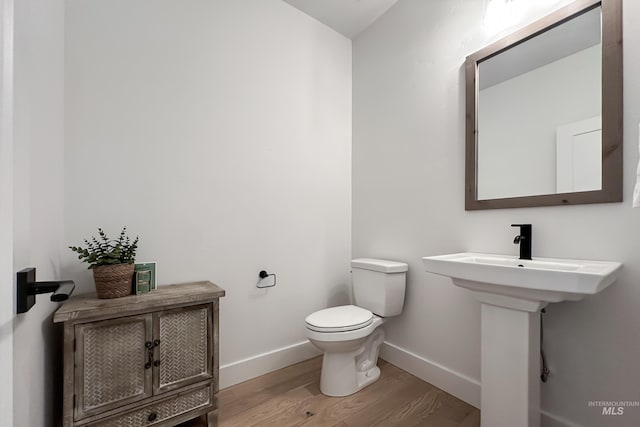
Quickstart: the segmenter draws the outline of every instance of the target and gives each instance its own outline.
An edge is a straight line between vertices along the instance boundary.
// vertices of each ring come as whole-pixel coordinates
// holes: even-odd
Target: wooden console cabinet
[[[99,299],[93,295],[81,295],[70,299],[54,314],[54,322],[64,322],[64,368],[63,427],[99,426],[104,427],[136,427],[143,426],[168,427],[205,414],[209,427],[217,426],[218,358],[219,300],[226,292],[210,281],[163,286],[150,293],[113,299]]]

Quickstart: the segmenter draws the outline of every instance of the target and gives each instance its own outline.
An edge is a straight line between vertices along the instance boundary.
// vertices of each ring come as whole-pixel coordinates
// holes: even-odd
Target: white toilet
[[[324,352],[320,386],[322,394],[335,397],[351,395],[377,380],[380,375],[380,369],[376,366],[380,346],[384,340],[384,332],[381,325],[385,322],[385,318],[398,315],[402,312],[405,292],[407,264],[393,261],[363,258],[352,260],[352,280],[356,306],[350,305],[334,307],[314,312],[305,319],[308,338],[312,344]]]

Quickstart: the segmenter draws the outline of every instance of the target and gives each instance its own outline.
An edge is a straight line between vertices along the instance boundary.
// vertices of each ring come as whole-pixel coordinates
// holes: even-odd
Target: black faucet
[[[531,260],[531,251],[532,229],[532,224],[512,224],[511,227],[520,227],[520,233],[514,239],[514,244],[519,244],[520,254],[519,259],[524,260]]]

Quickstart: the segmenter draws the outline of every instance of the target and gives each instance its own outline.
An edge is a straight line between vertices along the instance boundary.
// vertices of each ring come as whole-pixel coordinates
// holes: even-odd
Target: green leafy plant
[[[118,238],[114,240],[109,239],[104,231],[100,228],[98,228],[99,237],[97,238],[92,236],[90,240],[83,239],[87,247],[69,246],[71,250],[78,253],[78,259],[89,264],[90,269],[96,266],[122,264],[134,264],[136,252],[138,246],[139,236],[132,241],[126,232],[126,225],[122,230]]]

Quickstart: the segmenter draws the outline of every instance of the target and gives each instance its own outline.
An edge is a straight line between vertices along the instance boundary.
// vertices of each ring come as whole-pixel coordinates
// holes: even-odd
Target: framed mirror
[[[471,210],[615,202],[622,202],[622,0],[578,0],[467,57],[466,62],[466,167],[465,210]]]

